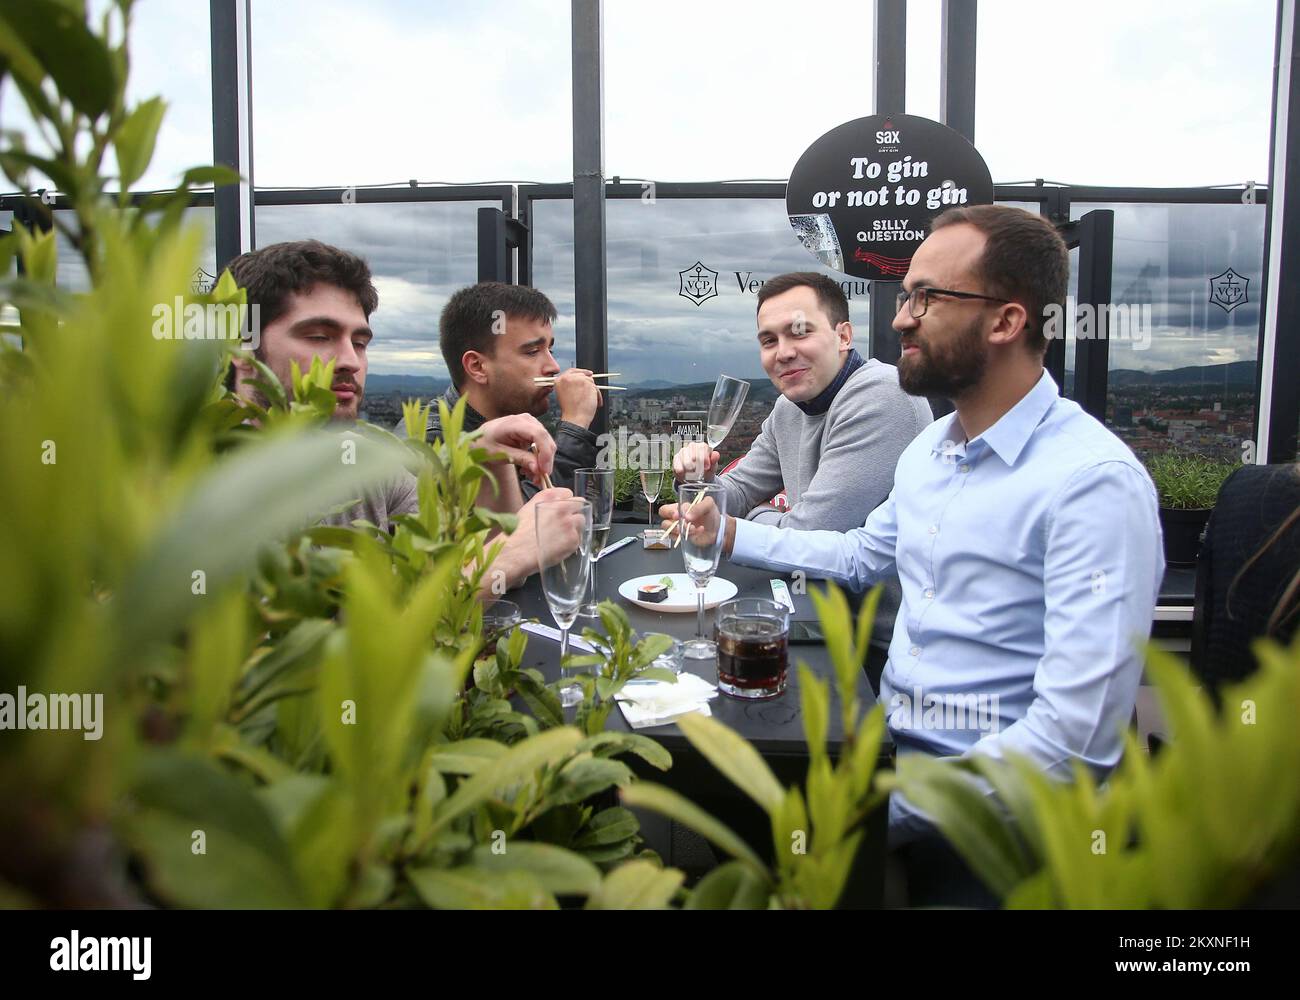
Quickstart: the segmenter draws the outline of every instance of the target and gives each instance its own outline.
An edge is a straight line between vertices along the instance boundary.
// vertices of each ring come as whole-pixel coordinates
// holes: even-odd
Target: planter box
[[[1161,507],[1159,512],[1164,540],[1165,559],[1168,565],[1181,566],[1194,566],[1197,560],[1200,538],[1213,508],[1195,509],[1177,509]]]

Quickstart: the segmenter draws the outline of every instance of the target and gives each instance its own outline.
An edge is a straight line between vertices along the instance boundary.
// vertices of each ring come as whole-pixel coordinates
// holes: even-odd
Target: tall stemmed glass
[[[589,579],[592,530],[592,506],[584,498],[540,502],[537,506],[535,523],[538,545],[540,578],[549,609],[561,633],[560,661],[562,682],[572,677],[563,664],[568,652],[569,631],[575,621]],[[576,685],[566,685],[561,689],[561,702],[564,707],[576,706],[582,699],[581,688]]]
[[[743,405],[751,384],[724,374],[718,377],[706,420],[704,437],[710,451],[715,450],[728,435]],[[687,476],[688,480],[696,481],[703,478],[703,469],[688,469]]]
[[[596,561],[603,550],[609,536],[615,501],[615,471],[587,468],[575,470],[574,495],[588,501],[592,508],[590,559],[590,599],[583,604],[579,611],[581,617],[598,618],[596,586]]]
[[[698,523],[691,527],[684,524],[680,530],[681,544],[686,572],[695,585],[697,593],[697,636],[683,645],[684,656],[696,659],[708,659],[716,656],[716,644],[704,634],[704,606],[707,587],[718,567],[724,532],[727,498],[722,486],[714,483],[683,483],[678,490],[678,513],[680,517],[689,510]]]
[[[641,469],[639,473],[642,493],[646,498],[648,507],[647,533],[651,530],[653,524],[654,504],[662,489],[665,471],[662,467],[653,469]],[[641,536],[645,538],[645,532]]]

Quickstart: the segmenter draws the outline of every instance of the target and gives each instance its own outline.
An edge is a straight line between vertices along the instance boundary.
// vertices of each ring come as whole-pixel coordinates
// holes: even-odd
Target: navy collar
[[[854,372],[866,364],[855,349],[850,349],[838,374],[824,390],[811,400],[794,403],[807,415],[821,415],[828,411],[836,395]]]

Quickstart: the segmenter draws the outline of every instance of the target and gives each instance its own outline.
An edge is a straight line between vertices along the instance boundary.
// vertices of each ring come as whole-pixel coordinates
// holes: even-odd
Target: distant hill
[[[681,395],[694,399],[700,399],[706,408],[714,389],[714,382],[668,385],[662,388],[648,389],[629,392],[627,396],[635,398],[665,399],[675,395]],[[751,387],[747,396],[747,401],[775,402],[778,392],[767,377],[763,376],[748,377]]]
[[[394,393],[404,396],[429,398],[444,393],[450,383],[450,379],[426,376],[404,375],[385,375],[369,374],[366,380],[366,394],[372,397]]]
[[[1222,364],[1184,367],[1170,370],[1150,372],[1122,369],[1109,371],[1108,385],[1114,387],[1147,385],[1158,386],[1201,385],[1207,383],[1217,385],[1234,385],[1246,388],[1253,387],[1256,380],[1256,361],[1251,360]]]

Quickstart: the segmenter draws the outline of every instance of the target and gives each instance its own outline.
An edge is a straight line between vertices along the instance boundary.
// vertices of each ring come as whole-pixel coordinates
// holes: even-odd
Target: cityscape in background
[[[1171,451],[1189,452],[1224,461],[1242,461],[1244,444],[1254,437],[1256,362],[1242,361],[1225,364],[1185,367],[1156,373],[1117,368],[1109,372],[1106,424],[1142,458]],[[677,385],[661,380],[631,385],[609,401],[611,430],[626,429],[627,435],[671,435],[673,422],[707,409],[713,392],[712,382]],[[445,392],[449,381],[427,376],[371,375],[367,381],[363,418],[388,428],[402,420],[401,402],[412,397],[426,401]],[[723,466],[747,453],[777,398],[777,390],[764,375],[750,377],[751,389],[730,434],[719,449]],[[1073,372],[1066,371],[1066,394],[1073,391]]]

